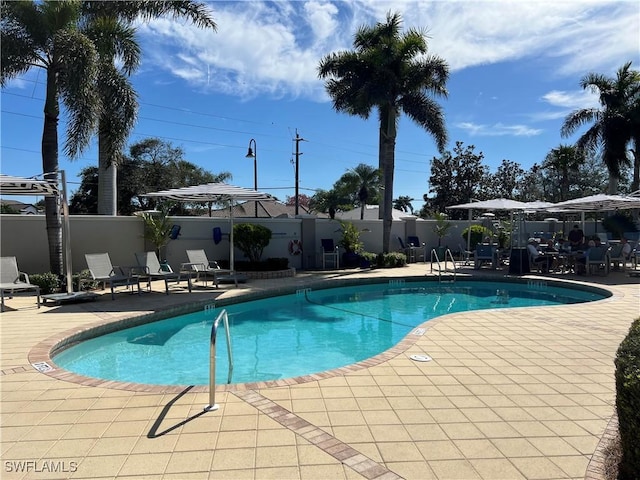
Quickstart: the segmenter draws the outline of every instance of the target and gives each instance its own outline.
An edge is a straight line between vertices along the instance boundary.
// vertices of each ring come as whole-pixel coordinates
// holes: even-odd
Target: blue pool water
[[[363,285],[305,292],[242,303],[224,307],[228,311],[234,367],[232,383],[262,381],[299,376],[345,366],[374,356],[390,348],[423,322],[448,313],[473,310],[577,303],[603,299],[603,295],[591,292],[548,286],[544,283],[458,282],[446,286],[431,282]],[[53,360],[60,367],[79,374],[102,379],[162,385],[203,385],[209,382],[209,342],[212,323],[221,309],[210,312],[193,313],[122,330],[82,342],[59,353]],[[216,363],[216,383],[225,383],[229,372],[224,328],[218,331]]]

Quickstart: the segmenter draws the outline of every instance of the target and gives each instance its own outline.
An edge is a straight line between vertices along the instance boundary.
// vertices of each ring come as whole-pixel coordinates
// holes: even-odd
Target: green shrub
[[[378,254],[376,261],[376,266],[384,268],[390,268],[401,267],[405,266],[407,262],[407,258],[404,253],[396,252],[391,252],[386,254],[382,253]]]
[[[633,322],[627,335],[618,348],[615,364],[616,370],[615,374],[616,382],[616,406],[622,450],[622,457],[619,467],[619,473],[618,480],[635,479],[640,471],[640,425],[640,317]]]
[[[253,224],[236,224],[233,231],[234,237],[234,243],[237,248],[242,251],[244,255],[251,262],[259,262],[265,247],[269,244],[272,234],[270,229],[261,225]]]
[[[471,225],[470,246],[470,250],[474,251],[477,244],[482,243],[483,239],[487,236],[492,234],[491,230],[481,225]],[[467,235],[470,227],[463,229],[462,236],[465,246],[467,243]]]
[[[40,274],[33,274],[29,275],[29,279],[30,283],[39,286],[42,294],[46,294],[55,293],[59,291],[61,285],[60,280],[57,275],[51,272],[48,272]]]
[[[256,262],[244,261],[237,261],[233,264],[236,271],[277,271],[289,269],[289,259],[285,257],[281,258],[269,258],[265,261]],[[229,261],[223,260],[217,263],[223,268],[229,268]]]
[[[372,267],[378,266],[377,265],[378,254],[377,254],[370,252],[361,252],[359,255],[361,259],[364,263],[368,262],[371,268]]]
[[[99,288],[99,282],[93,281],[89,270],[85,269],[80,272],[73,274],[72,280],[73,284],[78,287],[78,290],[80,290],[80,281],[83,280],[82,287],[85,290],[93,290]]]

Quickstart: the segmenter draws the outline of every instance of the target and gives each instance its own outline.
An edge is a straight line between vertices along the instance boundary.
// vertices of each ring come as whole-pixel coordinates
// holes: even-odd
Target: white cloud
[[[218,26],[217,33],[202,30],[185,23],[157,20],[140,27],[146,42],[144,49],[148,68],[160,68],[189,82],[195,87],[243,97],[267,94],[274,96],[325,98],[322,82],[316,77],[319,58],[333,51],[351,48],[354,31],[361,25],[383,21],[388,11],[402,12],[405,27],[425,28],[429,37],[430,52],[443,57],[454,71],[480,65],[517,60],[529,61],[552,75],[580,77],[589,71],[612,72],[627,60],[638,58],[640,15],[636,1],[581,0],[553,2],[497,1],[383,1],[355,0],[348,2],[313,0],[306,2],[213,2],[213,15]]]
[[[536,136],[542,134],[543,130],[529,127],[525,125],[507,125],[500,123],[496,123],[491,125],[485,124],[479,124],[471,122],[461,122],[454,125],[456,127],[466,131],[472,136],[514,136],[518,137],[523,136],[527,137]]]

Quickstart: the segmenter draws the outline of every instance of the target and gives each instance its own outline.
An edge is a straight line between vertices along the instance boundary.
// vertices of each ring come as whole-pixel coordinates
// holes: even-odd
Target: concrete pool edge
[[[438,278],[424,276],[398,277],[389,276],[372,278],[343,278],[312,280],[300,285],[269,289],[226,297],[214,302],[204,301],[162,309],[142,315],[134,315],[121,319],[95,322],[80,329],[76,328],[61,332],[48,338],[34,346],[28,353],[28,357],[30,365],[43,364],[52,367],[39,372],[50,377],[79,385],[149,393],[178,393],[190,386],[195,393],[209,391],[208,385],[159,385],[107,380],[83,376],[61,368],[54,363],[53,357],[60,351],[81,341],[115,331],[147,323],[158,321],[169,317],[197,311],[213,303],[220,307],[258,299],[291,294],[302,288],[312,288],[325,289],[358,284],[377,284],[401,280],[407,283],[424,281],[438,283]],[[269,381],[228,384],[216,384],[216,391],[241,391],[301,384],[334,377],[379,365],[406,352],[412,346],[433,326],[447,318],[464,312],[432,318],[419,325],[395,345],[377,355],[356,363],[329,370],[301,376]],[[534,282],[541,285],[562,287],[603,294],[605,298],[596,301],[608,300],[616,294],[605,288],[579,282],[541,278],[510,276],[506,275],[501,277],[476,275],[460,276],[463,281],[489,281],[493,282],[530,284]],[[419,329],[423,331],[418,334],[413,332]],[[546,308],[557,307],[553,305]]]

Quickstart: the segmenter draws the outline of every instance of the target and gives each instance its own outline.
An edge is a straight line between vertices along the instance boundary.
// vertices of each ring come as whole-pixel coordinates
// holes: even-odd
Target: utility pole
[[[296,128],[296,137],[294,140],[296,144],[295,149],[295,215],[297,216],[299,213],[299,156],[303,154],[299,152],[299,141],[307,141],[300,137]]]

